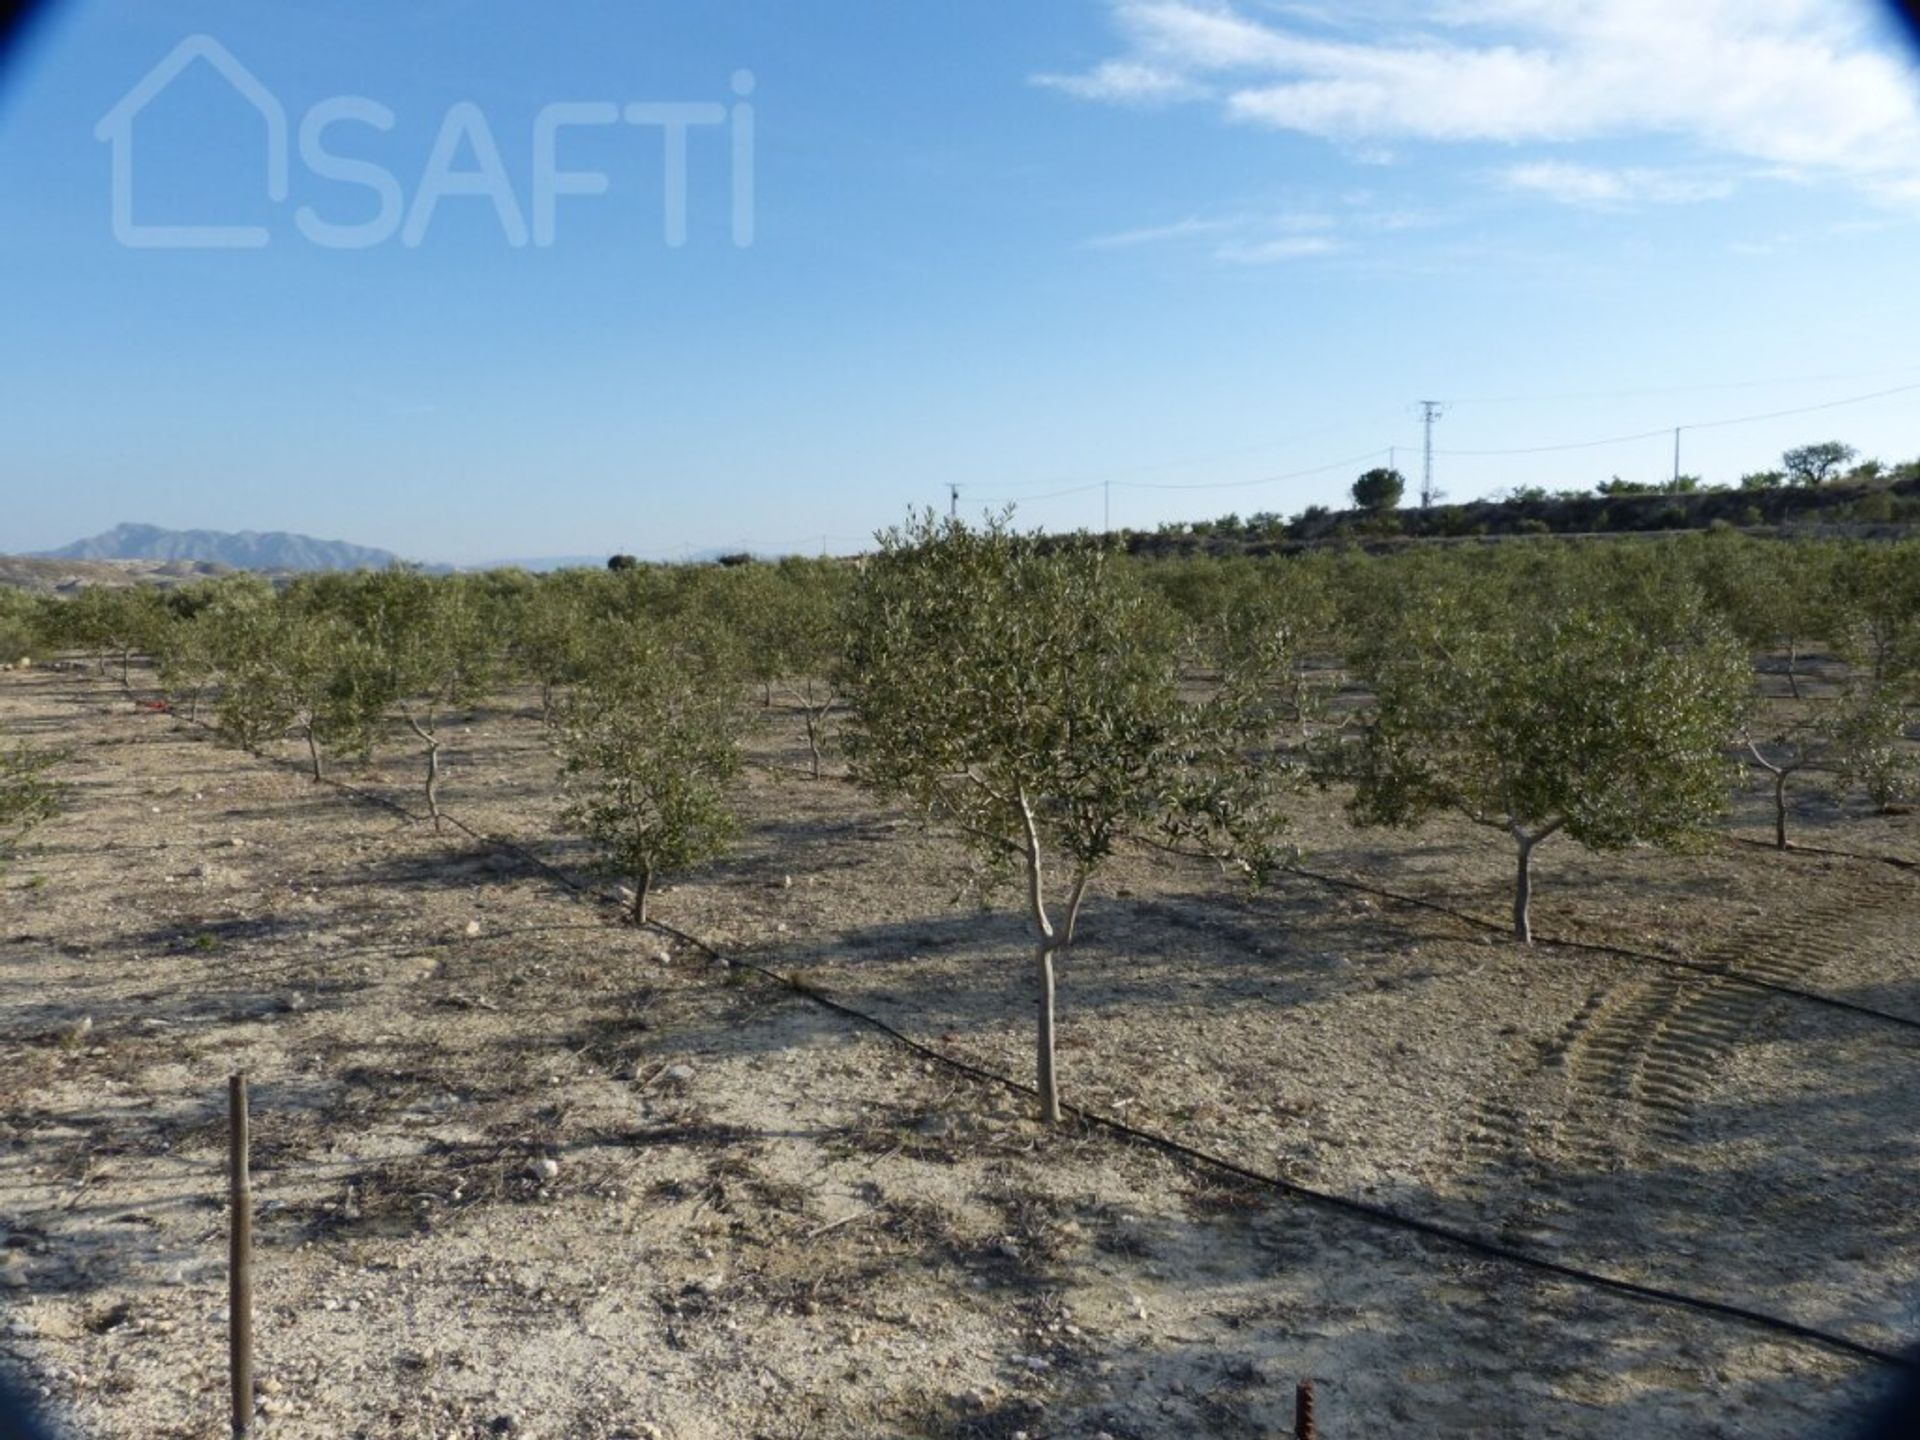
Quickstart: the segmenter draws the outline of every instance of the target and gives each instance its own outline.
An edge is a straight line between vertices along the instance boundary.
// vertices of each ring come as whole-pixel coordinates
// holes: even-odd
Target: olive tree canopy
[[[1446,592],[1430,596],[1362,651],[1360,670],[1376,695],[1375,710],[1345,758],[1356,787],[1351,809],[1362,823],[1411,824],[1436,811],[1451,811],[1510,834],[1517,848],[1512,930],[1519,941],[1530,942],[1530,859],[1536,845],[1561,831],[1594,850],[1615,850],[1637,843],[1679,845],[1698,835],[1723,809],[1735,770],[1726,753],[1748,697],[1751,673],[1738,643],[1703,615],[1691,625],[1642,626],[1627,607],[1542,606],[1528,611]]]
[[[977,529],[928,514],[881,536],[850,602],[848,653],[842,679],[853,720],[846,742],[856,778],[954,826],[989,863],[1019,871],[1034,939],[1038,991],[1038,1073],[1044,1118],[1060,1116],[1053,1052],[1055,954],[1071,945],[1090,877],[1124,843],[1205,813],[1245,822],[1236,793],[1206,778],[1239,765],[1224,703],[1185,700],[1178,684],[1178,636],[1164,605],[1143,589],[1122,556],[1085,537],[1050,543],[1011,532],[1003,518]]]

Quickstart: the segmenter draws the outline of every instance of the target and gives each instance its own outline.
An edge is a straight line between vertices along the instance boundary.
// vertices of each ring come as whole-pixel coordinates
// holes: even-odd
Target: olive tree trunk
[[[1786,791],[1788,779],[1798,767],[1798,763],[1776,764],[1768,760],[1753,740],[1749,737],[1748,748],[1755,762],[1771,777],[1775,812],[1775,845],[1778,850],[1788,850]]]
[[[822,757],[819,737],[820,715],[810,708],[805,711],[805,730],[810,758],[811,778],[817,781],[821,778]]]
[[[441,744],[433,725],[433,718],[430,713],[425,728],[410,713],[406,717],[409,726],[426,747],[425,793],[429,814],[437,831],[441,828],[441,814],[438,804],[438,786],[440,777],[439,752]]]
[[[643,866],[633,877],[634,896],[630,909],[630,916],[634,924],[644,926],[650,922],[649,905],[654,873],[652,866]]]
[[[1530,919],[1530,909],[1532,889],[1531,862],[1534,848],[1562,827],[1563,821],[1554,821],[1529,835],[1518,822],[1510,823],[1509,829],[1517,844],[1517,859],[1512,917],[1512,935],[1518,943],[1530,945],[1533,940]]]
[[[1037,1080],[1043,1123],[1058,1125],[1062,1117],[1058,1089],[1055,1036],[1056,1006],[1055,956],[1060,943],[1045,906],[1041,848],[1033,812],[1023,790],[1018,796],[1025,832],[1024,854],[1030,916],[1036,934],[1035,955],[1037,990]]]

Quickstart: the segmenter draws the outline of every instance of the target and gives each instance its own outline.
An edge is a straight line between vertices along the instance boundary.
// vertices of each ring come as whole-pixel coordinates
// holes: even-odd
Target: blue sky
[[[1671,437],[1519,456],[1458,453],[1549,446],[1822,404],[1920,382],[1920,74],[1875,8],[1843,0],[1343,0],[1008,0],[518,4],[414,0],[403,6],[298,7],[216,0],[76,0],[45,23],[0,92],[1,550],[49,548],[125,519],[184,527],[291,529],[446,560],[736,546],[843,550],[958,483],[968,510],[1011,497],[1035,525],[1136,524],[1336,502],[1356,472],[1389,456],[1417,473],[1418,399],[1442,399],[1437,480],[1452,497],[1664,474]],[[130,217],[135,226],[259,226],[267,243],[246,249],[128,247],[115,235],[112,148],[95,127],[157,65],[193,36],[211,37],[282,109],[291,151],[285,200],[266,193],[267,123],[210,63],[196,61],[131,121]],[[687,131],[686,243],[666,244],[664,134],[657,124],[580,124],[558,132],[557,168],[606,174],[606,194],[559,196],[550,244],[513,244],[500,207],[533,225],[537,120],[546,106],[700,104],[726,119]],[[1920,388],[1853,406],[1684,434],[1683,467],[1726,481],[1803,441],[1839,437],[1890,460],[1920,455]],[[310,165],[299,132],[342,95],[385,108],[391,128],[340,120],[317,134],[325,152],[391,173],[392,225],[377,190]],[[752,241],[733,234],[738,73],[752,75]],[[490,137],[511,199],[450,192]],[[380,242],[335,249],[302,233],[301,208]]]

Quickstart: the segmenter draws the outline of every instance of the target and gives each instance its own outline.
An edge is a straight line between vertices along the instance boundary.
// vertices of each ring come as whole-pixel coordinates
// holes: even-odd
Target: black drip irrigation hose
[[[1183,1162],[1273,1190],[1308,1205],[1437,1242],[1474,1255],[1638,1301],[1702,1314],[1793,1339],[1852,1358],[1920,1375],[1920,1360],[1759,1310],[1664,1287],[1645,1284],[1528,1253],[1454,1227],[1264,1173],[1180,1141],[1068,1103],[1061,1109],[1089,1127]],[[648,925],[715,960],[758,975],[820,1007],[882,1035],[911,1052],[979,1082],[1037,1099],[1038,1089],[925,1044],[878,1017],[840,1002],[817,988],[758,963],[727,956],[698,937],[654,919]],[[515,855],[573,892],[585,894],[593,889],[512,839],[483,832],[442,810],[439,818],[470,837]],[[1487,923],[1437,904],[1295,869],[1305,878],[1370,892],[1483,926]],[[393,800],[331,777],[320,778],[337,792],[412,816]],[[1709,967],[1691,966],[1721,978],[1744,979]],[[1639,952],[1617,951],[1640,959]]]
[[[1460,1229],[1261,1172],[1183,1142],[1068,1103],[1062,1110],[1091,1128],[1187,1163],[1257,1184],[1316,1207],[1445,1244],[1479,1256],[1643,1302],[1701,1313],[1791,1338],[1854,1358],[1920,1374],[1920,1361],[1840,1335],[1751,1308],[1589,1270],[1522,1251]],[[749,971],[820,1007],[882,1035],[915,1054],[975,1080],[1037,1099],[1038,1089],[925,1044],[878,1017],[837,1000],[812,985],[758,963],[728,956],[698,937],[655,919],[648,926],[729,967]],[[513,854],[575,893],[590,893],[594,889],[510,839],[480,831],[442,810],[442,819],[468,836]],[[337,790],[391,806],[391,802],[340,781],[328,780]]]
[[[1446,1244],[1484,1258],[1539,1272],[1631,1299],[1702,1313],[1782,1335],[1861,1359],[1920,1374],[1920,1361],[1843,1336],[1732,1303],[1645,1284],[1530,1254],[1460,1229],[1261,1172],[1183,1142],[1065,1102],[1061,1110],[1089,1127],[1195,1166],[1217,1171],[1276,1191],[1313,1206]],[[694,936],[655,920],[653,927],[731,966],[757,973],[815,1004],[880,1033],[914,1053],[981,1082],[1037,1099],[1037,1088],[946,1053],[909,1036],[882,1019],[845,1004],[806,983],[753,962],[725,956]]]
[[[1617,945],[1536,934],[1533,942],[1537,946],[1611,955],[1641,963],[1694,973],[1707,978],[1846,1013],[1904,1029],[1920,1031],[1920,1020],[1833,996],[1751,976],[1729,967],[1643,951]],[[1327,886],[1378,897],[1401,905],[1433,911],[1479,929],[1502,934],[1510,933],[1511,928],[1437,902],[1291,865],[1283,871]]]
[[[1797,854],[1849,859],[1886,865],[1910,872],[1920,869],[1920,861],[1889,855],[1850,851],[1790,842],[1784,848],[1773,842],[1734,835],[1722,836],[1727,843],[1763,849],[1775,853]]]

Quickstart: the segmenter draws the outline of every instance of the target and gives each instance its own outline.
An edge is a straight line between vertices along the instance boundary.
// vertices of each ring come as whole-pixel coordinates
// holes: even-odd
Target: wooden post
[[[1296,1389],[1295,1419],[1294,1430],[1295,1440],[1317,1440],[1314,1385],[1312,1380],[1305,1380],[1298,1383]]]
[[[240,1440],[250,1434],[254,1412],[253,1369],[251,1191],[249,1168],[248,1097],[244,1073],[229,1076],[230,1140],[230,1226],[229,1271],[231,1422],[233,1436]]]

